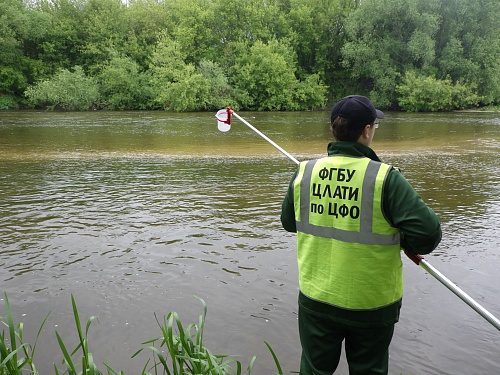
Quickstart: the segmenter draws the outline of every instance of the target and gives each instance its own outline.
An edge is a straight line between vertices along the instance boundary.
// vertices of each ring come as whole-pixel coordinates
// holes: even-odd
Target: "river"
[[[55,337],[56,330],[71,349],[77,341],[70,296],[74,296],[82,322],[96,315],[89,332],[90,349],[103,372],[105,359],[113,368],[124,370],[126,374],[139,374],[150,355],[149,351],[131,359],[143,342],[161,335],[155,319],[175,310],[185,324],[197,322],[203,306],[194,296],[202,297],[208,305],[204,344],[215,353],[227,353],[247,366],[253,355],[258,355],[252,374],[272,374],[276,367],[264,341],[272,346],[286,373],[298,370],[300,347],[297,331],[297,272],[294,236],[282,230],[279,220],[280,205],[296,165],[236,118],[229,133],[218,132],[214,113],[114,112],[55,113],[6,111],[0,113],[0,316],[4,316],[3,292],[7,292],[16,322],[23,321],[25,340],[32,343],[44,318],[50,313],[40,337],[34,360],[41,374],[54,374],[53,362],[61,369],[62,354]],[[372,147],[382,160],[401,168],[405,176],[443,221],[443,241],[426,260],[497,317],[500,317],[500,113],[457,113],[415,114],[388,112],[376,133]],[[402,313],[391,347],[390,374],[487,374],[500,374],[500,332],[426,272],[404,257],[405,291]],[[244,113],[239,114],[299,160],[323,156],[329,141],[328,112],[274,113]],[[343,359],[337,373],[347,374],[347,367]]]

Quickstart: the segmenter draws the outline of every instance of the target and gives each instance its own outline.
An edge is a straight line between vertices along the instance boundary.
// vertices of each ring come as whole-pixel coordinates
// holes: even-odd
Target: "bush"
[[[404,75],[402,84],[397,86],[396,90],[399,95],[398,104],[404,110],[409,112],[430,111],[439,111],[469,108],[477,105],[481,98],[476,94],[474,86],[465,84],[458,82],[453,84],[449,77],[443,80],[438,79],[433,76],[419,76],[413,71],[409,71]]]
[[[195,111],[202,108],[204,99],[208,97],[209,91],[209,81],[203,78],[201,74],[197,72],[195,66],[188,64],[175,72],[177,78],[173,81],[165,81],[162,86],[157,86],[155,100],[160,104],[163,109],[179,112]]]
[[[0,110],[16,109],[18,108],[18,104],[16,100],[13,96],[9,95],[0,95]]]
[[[443,81],[431,76],[417,76],[414,71],[408,71],[403,78],[403,83],[397,86],[396,90],[400,95],[398,102],[402,109],[409,112],[430,111],[436,111],[448,109],[452,108],[452,90],[451,80],[447,80]]]
[[[238,107],[235,99],[233,99],[233,90],[228,81],[228,78],[223,69],[218,63],[208,60],[202,60],[196,70],[201,74],[202,79],[207,82],[208,88],[207,96],[202,99],[203,105],[203,109],[210,110],[218,109],[229,106],[236,108]]]
[[[52,109],[58,107],[65,110],[74,110],[79,111],[91,109],[98,101],[100,97],[98,87],[98,85],[93,78],[86,76],[83,70],[80,66],[75,66],[72,72],[64,69],[49,80],[39,82],[34,85],[28,87],[25,94],[30,104],[34,106],[46,106]]]
[[[313,74],[306,76],[305,80],[304,80],[297,83],[297,88],[294,92],[294,99],[296,103],[296,110],[308,110],[312,109],[321,108],[325,105],[328,88],[327,86],[323,84],[318,74]]]
[[[0,63],[0,93],[11,95],[15,95],[24,89],[27,85],[26,79],[23,75],[20,69],[14,69],[14,68]],[[0,47],[1,45],[1,38],[0,40]]]
[[[99,75],[99,79],[101,87],[102,100],[109,109],[116,110],[145,109],[151,98],[151,90],[149,84],[149,78],[145,73],[141,72],[139,66],[133,59],[125,57],[121,58],[116,57],[112,59],[104,68]]]
[[[477,93],[477,87],[474,85],[468,85],[458,82],[453,86],[453,103],[455,109],[465,109],[478,106],[479,104],[484,98]]]

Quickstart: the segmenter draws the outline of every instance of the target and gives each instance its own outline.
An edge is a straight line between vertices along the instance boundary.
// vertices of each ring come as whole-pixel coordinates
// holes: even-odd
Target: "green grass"
[[[5,294],[5,302],[6,318],[7,322],[1,321],[1,324],[8,328],[7,335],[4,328],[0,334],[0,375],[15,375],[22,374],[24,369],[28,369],[33,374],[38,374],[33,359],[36,349],[37,342],[43,327],[48,317],[45,318],[40,327],[36,336],[35,344],[31,345],[23,341],[23,323],[19,323],[16,327],[14,323],[10,306],[7,294]]]
[[[143,367],[142,375],[155,375],[159,374],[176,375],[241,375],[245,372],[250,375],[256,359],[255,355],[244,371],[241,363],[226,354],[215,354],[204,345],[203,339],[207,309],[207,305],[203,299],[197,297],[203,305],[203,313],[199,316],[198,323],[184,326],[176,312],[170,312],[160,320],[155,314],[155,319],[161,333],[160,336],[142,343],[143,347],[134,354],[131,358],[137,358],[138,354],[144,351],[149,351],[151,356]],[[48,315],[42,323],[38,331],[34,346],[23,341],[23,323],[15,325],[13,319],[9,301],[5,293],[5,303],[6,317],[1,320],[4,327],[0,334],[0,375],[18,375],[25,374],[38,375],[34,361],[37,342]],[[99,369],[89,349],[88,333],[93,322],[97,320],[96,316],[89,317],[83,329],[75,299],[71,296],[72,307],[78,342],[77,346],[73,350],[69,350],[58,332],[54,332],[63,356],[61,369],[54,363],[54,375],[125,375],[123,371],[112,368],[108,363],[104,362],[104,372]],[[276,375],[282,375],[283,371],[275,353],[268,343],[264,342],[268,348],[273,358],[277,368]]]

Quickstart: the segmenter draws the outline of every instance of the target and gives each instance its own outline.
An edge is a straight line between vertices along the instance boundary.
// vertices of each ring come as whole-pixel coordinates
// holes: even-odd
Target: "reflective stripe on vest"
[[[332,238],[345,242],[354,242],[362,244],[387,245],[393,245],[401,243],[399,233],[387,234],[378,234],[372,232],[373,222],[373,209],[375,185],[377,175],[381,166],[381,163],[370,160],[367,167],[363,182],[362,191],[360,226],[359,232],[348,231],[336,228],[319,226],[315,225],[309,223],[309,214],[311,207],[310,192],[311,178],[313,169],[318,160],[311,160],[306,163],[300,186],[300,221],[297,222],[297,230],[304,233],[319,237]]]

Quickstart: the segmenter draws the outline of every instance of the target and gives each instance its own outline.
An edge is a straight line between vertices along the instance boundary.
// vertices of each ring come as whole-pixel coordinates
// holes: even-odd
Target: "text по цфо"
[[[352,201],[357,202],[359,199],[359,188],[346,185],[313,183],[312,186],[312,195],[320,199],[331,199]],[[326,203],[311,203],[310,212],[322,215],[325,214],[339,218],[349,217],[353,219],[359,218],[360,213],[360,209],[358,205],[353,205],[341,204],[338,202],[328,202]],[[321,180],[349,183],[355,175],[356,170],[340,168],[325,168],[319,171],[318,175]]]

